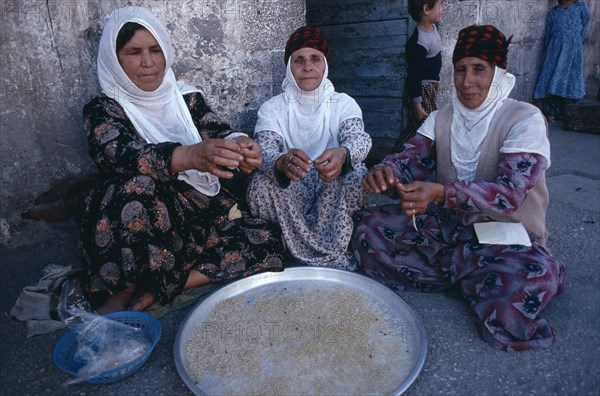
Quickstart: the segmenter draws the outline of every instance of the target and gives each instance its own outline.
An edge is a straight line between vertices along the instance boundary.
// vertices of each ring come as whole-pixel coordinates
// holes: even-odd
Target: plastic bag
[[[144,335],[141,329],[117,321],[112,319],[76,308],[68,310],[70,316],[63,321],[75,332],[77,340],[77,349],[74,356],[75,360],[84,363],[75,378],[65,381],[64,386],[92,379],[99,376],[107,371],[113,370],[130,362],[142,355],[151,347],[151,343]]]

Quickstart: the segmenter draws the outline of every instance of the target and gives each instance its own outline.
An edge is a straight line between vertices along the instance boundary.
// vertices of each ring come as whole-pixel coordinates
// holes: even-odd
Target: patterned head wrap
[[[476,57],[484,60],[496,66],[506,69],[508,48],[512,38],[512,36],[507,40],[504,34],[491,25],[472,25],[462,29],[459,34],[453,54],[452,61],[454,64],[464,57]]]
[[[319,28],[307,25],[296,30],[289,38],[286,44],[285,50],[284,61],[286,65],[292,53],[302,48],[306,48],[307,47],[315,49],[323,53],[326,59],[329,60],[330,56],[330,50],[327,42],[324,38]]]

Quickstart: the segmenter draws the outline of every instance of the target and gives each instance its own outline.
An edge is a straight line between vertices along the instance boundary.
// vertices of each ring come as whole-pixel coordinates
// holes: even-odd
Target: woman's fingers
[[[413,216],[422,213],[419,204],[414,201],[409,201],[403,200],[402,205],[403,210],[406,215],[409,216]]]
[[[314,161],[315,168],[319,174],[319,177],[326,182],[330,182],[336,178],[341,174],[343,166],[346,160],[346,149],[342,147],[335,147],[327,150]]]
[[[241,161],[243,161],[244,157],[241,153],[241,149],[236,142],[222,139],[209,139],[203,142],[206,142],[206,153],[208,162],[220,167],[224,167],[230,169],[234,169],[238,167]]]
[[[237,136],[237,137],[233,139],[239,146],[242,150],[250,148],[250,147],[255,145],[256,143],[254,140],[247,136]]]
[[[315,166],[320,178],[326,182],[330,182],[336,178],[340,175],[342,170],[343,162],[336,158],[332,158],[319,163],[316,161],[314,162]]]
[[[444,186],[438,183],[417,181],[409,184],[397,186],[397,190],[402,202],[403,209],[407,215],[421,214],[425,212],[428,206],[431,202],[443,202],[445,197]]]
[[[189,159],[185,161],[190,165],[180,170],[195,169],[202,172],[209,172],[220,178],[230,178],[234,176],[231,170],[237,169],[244,158],[241,153],[241,149],[236,142],[222,139],[206,139],[199,143],[185,147],[185,155]]]
[[[259,169],[262,164],[262,151],[257,142],[251,141],[252,143],[242,146],[242,155],[245,157],[239,167],[243,172],[249,174],[255,169]]]
[[[292,160],[297,159],[301,162],[295,161],[294,160],[294,164],[300,166],[307,171],[310,171],[310,167],[313,163],[313,162],[310,158],[303,150],[294,148],[288,151],[288,155]],[[306,165],[306,167],[305,167],[301,165]]]
[[[393,173],[393,170],[388,166],[377,166],[372,169],[363,181],[363,186],[367,191],[377,193],[382,193],[388,190],[397,184],[397,180]]]
[[[302,150],[298,149],[292,149],[286,154],[281,156],[282,169],[280,169],[284,174],[288,178],[293,181],[297,181],[306,176],[307,173],[310,172],[312,162],[308,156]]]
[[[342,170],[341,166],[337,166],[330,169],[329,170],[319,171],[319,176],[322,180],[326,182],[330,182],[336,179],[336,178],[340,176]]]
[[[297,157],[291,157],[288,161],[284,172],[288,178],[294,181],[297,181],[306,176],[306,174],[310,171],[310,167],[302,161]]]
[[[288,152],[288,163],[290,168],[296,167],[296,173],[304,177],[306,173],[311,172],[311,165],[313,165],[313,162],[308,155],[301,150],[297,149],[293,149]]]
[[[402,208],[407,216],[411,216],[421,213],[422,205],[423,201],[422,192],[418,184],[419,182],[407,184],[399,184],[397,187],[397,191],[402,201]]]

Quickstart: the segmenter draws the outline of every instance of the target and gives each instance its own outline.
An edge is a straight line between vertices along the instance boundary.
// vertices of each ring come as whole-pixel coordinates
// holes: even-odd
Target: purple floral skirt
[[[417,217],[418,232],[413,228],[412,220],[403,213],[400,205],[394,204],[368,208],[355,214],[355,229],[351,243],[352,254],[366,274],[393,289],[434,292],[455,288],[459,290],[469,306],[479,333],[484,340],[498,349],[519,350],[550,347],[556,338],[550,324],[538,316],[553,297],[564,289],[566,269],[546,248],[536,243],[529,247],[518,245],[479,245],[472,225],[466,224],[462,215],[454,211],[443,209],[436,205],[430,205],[426,214]]]

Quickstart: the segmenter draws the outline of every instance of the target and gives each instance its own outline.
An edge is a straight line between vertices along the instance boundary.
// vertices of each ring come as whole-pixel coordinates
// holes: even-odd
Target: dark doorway
[[[338,92],[344,92],[356,99],[362,110],[366,130],[373,139],[373,147],[366,162],[371,164],[377,162],[390,152],[403,127],[403,115],[402,94],[406,72],[404,48],[409,28],[406,0],[380,0],[376,1],[362,0],[306,0],[306,15],[307,23],[320,27],[332,50],[329,77]]]

